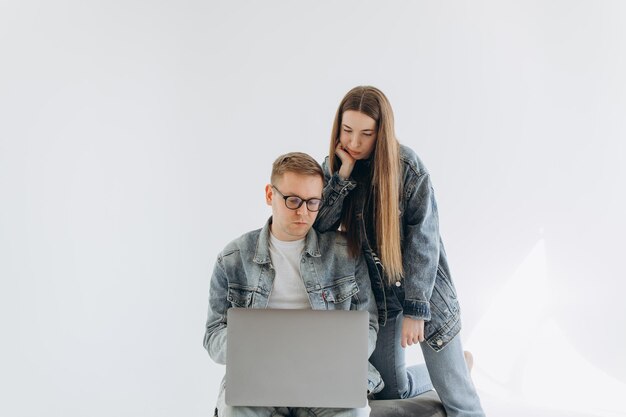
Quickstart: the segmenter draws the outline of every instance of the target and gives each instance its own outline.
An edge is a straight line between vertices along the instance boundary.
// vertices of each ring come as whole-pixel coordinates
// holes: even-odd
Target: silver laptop
[[[368,312],[362,311],[296,310],[230,308],[227,313],[227,347],[225,403],[234,406],[321,407],[358,408],[366,406],[367,378]]]

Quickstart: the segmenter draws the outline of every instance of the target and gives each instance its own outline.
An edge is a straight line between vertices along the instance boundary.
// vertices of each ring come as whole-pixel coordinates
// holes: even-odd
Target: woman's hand
[[[347,180],[350,176],[353,169],[356,161],[349,153],[345,151],[340,143],[338,143],[334,151],[341,161],[342,164],[339,170],[338,174],[343,180]]]
[[[411,345],[424,341],[424,320],[419,319],[415,319],[407,317],[403,317],[402,327],[401,342],[401,346],[404,348]]]

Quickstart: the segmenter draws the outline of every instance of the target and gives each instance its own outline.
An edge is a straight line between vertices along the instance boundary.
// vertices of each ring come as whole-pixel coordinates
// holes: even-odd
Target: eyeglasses
[[[297,196],[287,196],[285,195],[272,184],[272,188],[276,190],[279,195],[284,199],[286,207],[292,210],[296,210],[302,206],[305,202],[307,209],[312,212],[317,212],[321,208],[322,204],[322,200],[318,198],[313,198],[306,200],[304,200]]]

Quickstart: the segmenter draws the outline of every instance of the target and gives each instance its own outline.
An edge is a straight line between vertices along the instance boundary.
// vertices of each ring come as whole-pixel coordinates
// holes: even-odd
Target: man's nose
[[[308,214],[308,210],[306,202],[303,202],[301,206],[295,210],[298,215],[303,215]]]

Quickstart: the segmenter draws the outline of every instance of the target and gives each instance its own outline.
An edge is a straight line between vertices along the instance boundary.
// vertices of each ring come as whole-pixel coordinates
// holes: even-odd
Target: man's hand
[[[407,317],[403,317],[402,327],[401,342],[401,346],[404,348],[411,345],[416,344],[424,341],[424,320],[419,319],[415,319]]]

